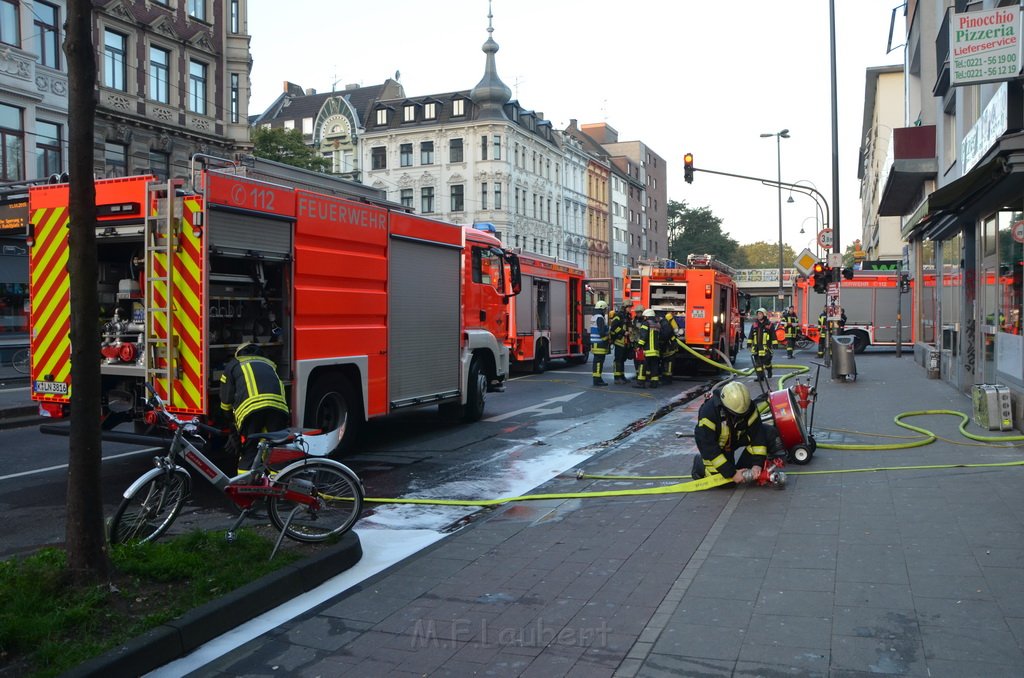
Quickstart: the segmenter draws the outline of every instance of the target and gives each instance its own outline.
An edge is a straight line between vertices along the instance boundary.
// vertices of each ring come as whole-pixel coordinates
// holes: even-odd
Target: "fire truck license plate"
[[[693,309],[692,313],[692,317],[695,318],[703,318],[705,317],[705,313],[704,309],[698,309]]]
[[[47,394],[51,394],[68,395],[68,384],[63,382],[36,381],[33,389],[36,393]]]

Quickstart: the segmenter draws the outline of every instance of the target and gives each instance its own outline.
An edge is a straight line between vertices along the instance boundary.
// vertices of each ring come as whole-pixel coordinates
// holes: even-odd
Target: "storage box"
[[[972,393],[974,420],[980,427],[990,430],[1007,431],[1013,428],[1012,406],[1010,392],[1007,386],[995,384],[981,384],[975,385]]]

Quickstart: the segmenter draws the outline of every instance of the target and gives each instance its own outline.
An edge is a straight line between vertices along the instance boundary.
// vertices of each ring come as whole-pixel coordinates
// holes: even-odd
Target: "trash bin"
[[[857,374],[854,357],[855,337],[848,335],[833,335],[831,349],[831,375],[833,380],[851,378],[856,381]]]

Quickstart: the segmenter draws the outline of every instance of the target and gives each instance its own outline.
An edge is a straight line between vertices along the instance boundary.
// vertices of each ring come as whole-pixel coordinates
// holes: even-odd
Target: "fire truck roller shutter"
[[[388,336],[388,398],[393,407],[409,406],[459,394],[460,388],[461,333],[460,278],[462,253],[460,248],[392,236],[390,243],[389,276],[390,280]]]
[[[279,219],[247,213],[211,208],[209,217],[210,223],[207,230],[209,234],[209,246],[225,255],[242,256],[249,252],[256,252],[273,257],[277,255],[284,257],[291,252],[292,221]]]
[[[522,274],[522,293],[515,297],[516,315],[516,326],[518,335],[531,336],[536,328],[536,297],[538,290],[534,282],[534,277]]]
[[[564,281],[552,280],[550,286],[550,293],[549,306],[551,310],[551,341],[550,352],[552,356],[566,355],[569,349],[568,324],[568,314],[566,310],[568,306],[568,284]]]

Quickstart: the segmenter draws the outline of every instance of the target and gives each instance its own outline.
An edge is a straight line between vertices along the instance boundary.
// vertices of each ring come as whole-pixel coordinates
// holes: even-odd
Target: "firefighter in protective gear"
[[[220,397],[222,413],[232,415],[235,432],[228,444],[240,453],[239,474],[250,470],[255,460],[256,444],[246,441],[246,437],[254,433],[285,429],[290,423],[290,414],[284,386],[277,373],[274,363],[261,355],[259,347],[252,343],[244,343],[236,350],[234,359],[227,364],[221,377]]]
[[[694,460],[691,477],[698,479],[709,475],[720,474],[731,479],[738,484],[745,482],[744,469],[752,469],[758,476],[762,467],[771,460],[785,458],[786,452],[776,428],[762,421],[757,406],[752,402],[747,385],[737,381],[730,381],[719,389],[715,389],[699,409],[694,435],[699,454]],[[736,458],[736,453],[741,447],[743,451]]]
[[[772,377],[772,349],[778,345],[775,329],[770,321],[764,308],[759,308],[749,334],[748,344],[754,364],[754,368],[758,381],[766,381]]]
[[[629,328],[629,349],[632,354],[635,372],[635,381],[634,386],[642,380],[643,376],[643,351],[638,349],[638,344],[640,337],[646,330],[643,314],[645,309],[641,306],[635,309],[632,321]]]
[[[637,356],[643,355],[643,360],[640,364],[636,382],[633,386],[637,388],[658,388],[660,384],[660,368],[661,358],[659,348],[661,344],[661,327],[659,319],[653,309],[647,309],[642,313],[643,321],[637,338]]]
[[[669,311],[659,319],[660,331],[659,335],[661,356],[661,383],[672,383],[672,376],[674,359],[680,350],[676,340],[675,331],[676,327],[673,326],[674,316]]]
[[[629,383],[624,374],[625,362],[629,347],[629,334],[628,329],[630,320],[629,313],[629,308],[628,304],[623,304],[619,312],[611,311],[609,325],[609,337],[613,347],[613,358],[614,384],[621,384]]]
[[[605,359],[609,351],[609,326],[605,318],[605,312],[608,306],[606,301],[601,300],[596,302],[594,315],[591,324],[591,351],[593,355],[593,365],[592,374],[594,386],[607,386],[602,376]]]
[[[840,307],[840,316],[839,320],[828,321],[828,308],[824,307],[818,319],[819,327],[819,336],[817,353],[817,357],[823,358],[825,354],[825,350],[830,336],[834,336],[841,333],[845,328],[847,317],[844,310]]]
[[[790,306],[783,315],[781,320],[784,329],[785,335],[787,353],[788,359],[793,359],[797,336],[799,328],[799,318],[796,313],[794,306]]]
[[[672,373],[674,360],[672,358],[684,349],[685,344],[684,340],[685,336],[684,325],[678,324],[681,319],[685,325],[685,315],[676,315],[671,312],[667,312],[664,318],[667,321],[669,334],[666,344],[669,348],[665,351],[668,359],[663,361],[663,370],[662,379],[667,382],[671,382]]]

